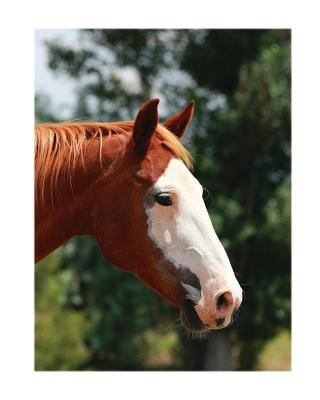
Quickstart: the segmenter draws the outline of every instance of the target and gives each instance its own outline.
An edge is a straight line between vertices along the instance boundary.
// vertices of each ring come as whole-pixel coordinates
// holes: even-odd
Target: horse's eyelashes
[[[163,206],[171,206],[173,203],[172,199],[172,195],[171,194],[166,192],[161,192],[163,193],[159,193],[154,196],[156,202],[159,204]]]

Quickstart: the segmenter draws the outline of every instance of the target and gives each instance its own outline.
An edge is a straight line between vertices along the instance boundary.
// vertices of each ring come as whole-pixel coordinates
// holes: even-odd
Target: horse
[[[158,118],[158,99],[152,99],[141,106],[134,121],[108,122],[84,122],[44,123],[35,127],[35,258],[37,262],[76,235],[91,235],[95,238],[105,258],[118,268],[131,272],[180,311],[181,320],[186,329],[193,332],[201,332],[227,327],[232,319],[233,312],[239,308],[242,301],[242,290],[236,278],[227,255],[215,232],[202,197],[203,188],[192,173],[192,158],[181,141],[191,121],[194,109],[194,101],[190,102],[184,109],[160,124]]]

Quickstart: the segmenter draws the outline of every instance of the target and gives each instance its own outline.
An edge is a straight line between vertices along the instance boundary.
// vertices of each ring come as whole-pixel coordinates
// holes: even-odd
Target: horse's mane
[[[35,131],[35,181],[37,188],[37,194],[43,198],[45,185],[48,175],[50,175],[51,181],[51,191],[53,190],[53,186],[62,171],[71,177],[73,168],[80,158],[85,166],[83,155],[84,146],[88,141],[98,139],[101,147],[103,138],[119,134],[128,135],[132,132],[134,121],[124,121],[112,123],[88,122],[73,123],[75,122],[59,123],[46,123],[36,126]],[[156,129],[156,133],[161,137],[163,145],[169,149],[173,154],[184,162],[188,168],[192,168],[192,161],[189,153],[177,138],[176,136],[163,126],[159,124]]]

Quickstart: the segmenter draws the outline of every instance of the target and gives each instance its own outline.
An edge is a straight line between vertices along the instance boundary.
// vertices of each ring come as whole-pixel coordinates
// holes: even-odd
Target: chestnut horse
[[[202,197],[203,188],[190,172],[191,157],[180,141],[192,118],[194,103],[190,103],[184,110],[168,119],[162,125],[158,123],[158,99],[152,99],[141,107],[134,121],[111,123],[85,122],[81,123],[43,124],[36,127],[35,155],[36,211],[36,262],[76,235],[94,235],[105,258],[119,268],[130,271],[180,310],[183,324],[192,332],[226,327],[230,322],[233,311],[240,307],[242,299],[242,290],[236,279],[228,258],[213,228]]]

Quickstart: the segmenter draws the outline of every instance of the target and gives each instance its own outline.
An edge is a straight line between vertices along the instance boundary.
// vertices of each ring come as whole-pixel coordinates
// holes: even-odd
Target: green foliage
[[[50,111],[52,107],[51,104],[50,99],[47,95],[36,94],[35,97],[35,110],[36,108],[35,123],[37,124],[43,122],[57,122],[56,118],[52,112]]]
[[[291,371],[291,339],[289,331],[284,330],[279,333],[276,337],[266,343],[260,355],[259,354],[257,369],[263,371]]]
[[[165,110],[159,110],[163,118],[175,112],[192,98],[197,102],[194,118],[187,141],[195,160],[195,175],[208,191],[206,203],[215,228],[227,251],[237,276],[245,291],[242,310],[235,324],[225,331],[238,350],[237,363],[238,369],[251,370],[256,366],[259,352],[267,341],[283,328],[290,329],[291,262],[290,245],[290,164],[291,160],[290,73],[290,32],[286,30],[89,30],[81,32],[81,50],[71,48],[59,43],[49,43],[49,66],[58,73],[66,74],[78,82],[78,102],[70,119],[85,115],[93,119],[108,120],[131,119],[142,102],[155,94],[164,100]],[[37,311],[42,317],[37,320],[37,363],[41,368],[64,369],[130,369],[161,368],[148,360],[160,360],[156,352],[164,350],[156,346],[154,338],[158,338],[171,353],[171,363],[164,368],[202,369],[207,355],[207,341],[193,342],[175,331],[172,321],[178,318],[178,313],[133,276],[110,266],[102,258],[93,240],[79,237],[64,246],[57,256],[55,272],[47,264],[36,273],[44,276],[37,282]],[[71,324],[78,327],[67,352],[63,350]],[[45,118],[49,110],[38,100],[38,120]],[[56,333],[56,345],[50,335],[61,314],[61,328]],[[136,85],[126,83],[124,76],[129,73],[135,78]],[[46,306],[46,313],[41,313],[41,301]]]
[[[36,290],[36,314],[35,335],[36,339],[35,362],[35,370],[76,370],[89,359],[90,353],[83,340],[88,331],[89,325],[83,313],[77,312],[65,306],[65,294],[72,283],[72,274],[70,270],[60,271],[59,266],[60,253],[57,250],[37,265],[36,282],[35,281]]]
[[[159,305],[162,300],[141,283],[133,275],[113,267],[103,258],[93,238],[81,237],[69,242],[64,249],[64,256],[61,267],[66,271],[71,271],[73,283],[65,293],[67,300],[67,305],[72,308],[85,311],[87,317],[91,327],[90,331],[86,337],[86,342],[91,350],[91,357],[86,366],[91,368],[120,370],[137,369],[143,364],[143,360],[147,357],[147,349],[141,334],[150,327],[162,326],[166,323],[165,319],[159,320],[158,316],[161,311],[161,307],[166,308],[167,304]]]

